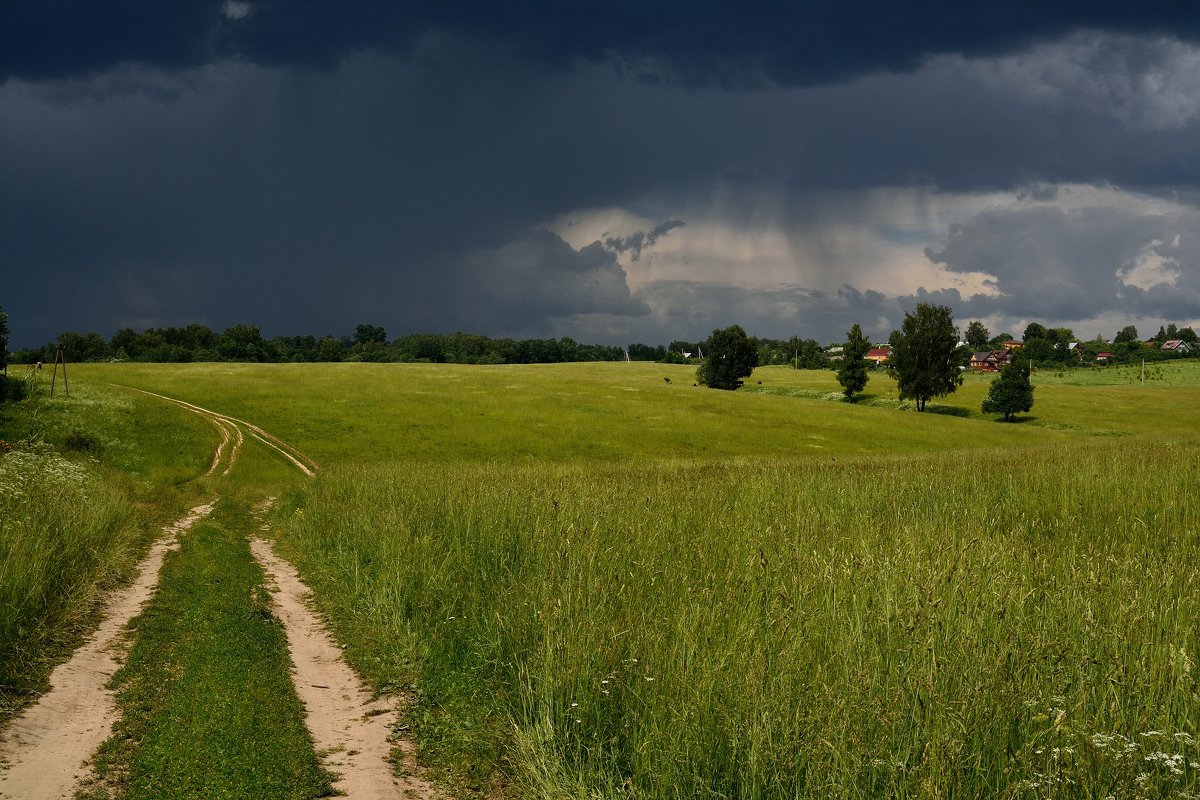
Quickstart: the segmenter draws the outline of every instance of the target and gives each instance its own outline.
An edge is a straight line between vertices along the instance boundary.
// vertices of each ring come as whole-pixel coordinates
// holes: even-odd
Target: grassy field
[[[1039,395],[1035,424],[1000,426],[969,424],[962,417],[976,415],[987,386],[972,380],[960,394],[934,405],[942,413],[923,417],[871,406],[895,393],[894,383],[880,375],[871,381],[864,404],[797,403],[837,391],[832,373],[761,369],[746,389],[764,392],[762,397],[693,388],[694,369],[682,366],[608,363],[495,367],[358,364],[319,365],[81,365],[83,375],[135,385],[249,419],[283,436],[321,463],[385,463],[397,460],[444,462],[479,461],[622,462],[632,458],[657,462],[795,456],[804,451],[829,454],[945,451],[1036,444],[1061,438],[1059,428],[1096,435],[1146,431],[1145,411],[1200,398],[1200,387],[1173,387],[1173,398],[1127,391],[1086,402],[1077,392],[1068,407],[1042,412],[1059,404],[1055,397]],[[1120,410],[1104,411],[1099,420],[1082,420],[1077,412],[1103,411],[1109,402],[1135,410],[1134,419],[1123,419]]]
[[[1037,374],[1034,411],[1009,425],[978,413],[989,379],[971,375],[957,394],[931,402],[932,415],[903,410],[890,380],[874,374],[860,403],[839,402],[833,373],[761,368],[737,394],[695,388],[691,368],[643,364],[469,367],[446,365],[120,365],[81,365],[72,375],[88,387],[108,383],[146,388],[253,421],[309,454],[323,467],[314,481],[293,480],[276,514],[281,544],[313,585],[351,659],[376,686],[413,692],[411,721],[424,755],[463,788],[534,797],[1191,797],[1200,793],[1199,719],[1200,519],[1195,498],[1200,370],[1190,363],[1135,368]],[[263,462],[261,485],[280,486],[281,474]]]

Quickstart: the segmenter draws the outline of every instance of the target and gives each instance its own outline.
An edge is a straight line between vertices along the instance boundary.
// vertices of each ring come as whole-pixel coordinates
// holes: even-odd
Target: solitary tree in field
[[[870,348],[870,342],[863,333],[859,324],[855,323],[847,334],[848,339],[843,352],[843,363],[837,374],[838,381],[842,386],[847,400],[852,400],[854,394],[863,392],[868,380],[867,363],[864,357]]]
[[[714,330],[709,340],[705,360],[697,370],[697,382],[711,388],[733,390],[742,385],[742,378],[749,376],[758,362],[757,349],[740,325],[734,325],[727,328]]]
[[[900,331],[893,332],[891,342],[893,350],[889,360],[893,366],[892,374],[898,380],[900,399],[915,399],[918,412],[924,412],[928,399],[953,393],[963,381],[955,359],[957,336],[950,310],[947,306],[919,303],[914,312],[906,314]]]
[[[982,412],[987,413],[1002,413],[1004,421],[1011,421],[1016,414],[1031,410],[1033,403],[1033,388],[1030,381],[1030,365],[1027,356],[1019,350],[1014,353],[1011,361],[1002,367],[999,377],[992,382],[987,396],[982,404]]]

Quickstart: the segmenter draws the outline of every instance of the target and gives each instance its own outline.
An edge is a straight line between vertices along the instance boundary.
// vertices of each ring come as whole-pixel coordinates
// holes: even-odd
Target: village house
[[[886,363],[891,354],[891,346],[876,348],[869,350],[865,356],[866,360],[871,361],[876,365],[881,365]]]
[[[1190,353],[1191,349],[1187,343],[1182,340],[1177,339],[1164,342],[1159,349],[1165,351],[1181,354]]]
[[[1011,350],[1007,349],[974,352],[969,362],[969,369],[987,372],[998,372],[1002,366],[1012,361]]]

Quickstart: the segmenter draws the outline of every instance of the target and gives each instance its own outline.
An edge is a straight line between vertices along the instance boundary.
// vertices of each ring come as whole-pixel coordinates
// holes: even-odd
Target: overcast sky
[[[9,313],[14,347],[43,344],[65,329],[111,334],[119,327],[256,324],[267,334],[349,334],[359,321],[383,325],[390,334],[463,331],[623,344],[700,338],[733,322],[760,336],[840,339],[855,321],[880,340],[922,299],[948,304],[962,328],[972,319],[1019,334],[1030,321],[1070,326],[1084,339],[1134,324],[1148,336],[1165,322],[1200,326],[1200,6],[1186,2],[1095,3],[998,0],[917,3],[865,0],[808,2],[404,3],[333,0],[40,0],[0,3],[0,305]]]

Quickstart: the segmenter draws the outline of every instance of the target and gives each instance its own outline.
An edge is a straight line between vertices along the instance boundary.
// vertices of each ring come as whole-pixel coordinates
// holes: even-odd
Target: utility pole
[[[55,389],[57,373],[59,364],[62,364],[64,376],[64,386],[65,394],[69,399],[69,386],[67,372],[67,367],[63,345],[57,344],[54,368],[52,376],[52,383],[49,397],[53,398]]]

